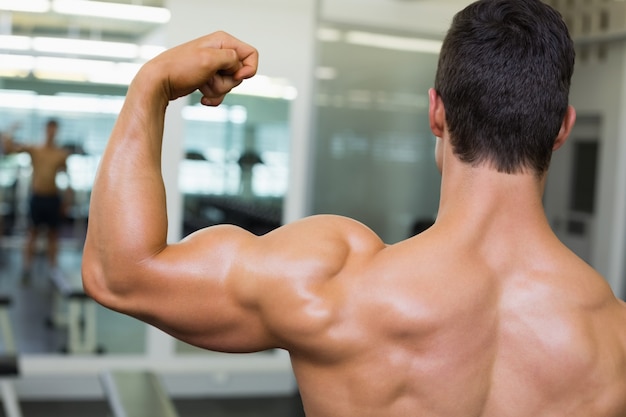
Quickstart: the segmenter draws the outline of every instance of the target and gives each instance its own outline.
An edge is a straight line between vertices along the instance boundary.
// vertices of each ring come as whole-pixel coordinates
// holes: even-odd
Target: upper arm
[[[353,221],[333,216],[321,216],[303,220],[280,228],[263,236],[256,236],[235,226],[215,226],[196,232],[179,243],[167,246],[163,250],[129,269],[128,284],[114,294],[109,293],[99,300],[110,307],[139,318],[158,327],[184,341],[213,350],[244,352],[285,346],[288,342],[288,333],[305,321],[316,308],[323,308],[329,302],[322,288],[358,255],[381,248],[380,240],[368,229]]]

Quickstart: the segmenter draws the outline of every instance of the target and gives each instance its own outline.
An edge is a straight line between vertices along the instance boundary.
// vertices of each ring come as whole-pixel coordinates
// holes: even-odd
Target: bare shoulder
[[[370,229],[361,223],[349,218],[333,215],[317,215],[302,219],[281,227],[265,235],[251,240],[241,247],[241,259],[246,261],[238,265],[248,269],[253,268],[259,282],[278,284],[289,287],[296,291],[296,286],[319,284],[334,278],[348,265],[357,262],[365,262],[386,247],[380,238]],[[237,273],[233,276],[242,276],[250,275]],[[264,265],[255,269],[254,265]]]
[[[339,298],[347,275],[346,271],[366,265],[386,246],[374,232],[359,222],[349,218],[332,215],[318,215],[305,218],[277,229],[251,242],[241,252],[246,263],[239,263],[246,271],[241,270],[233,274],[237,283],[237,294],[242,304],[254,305],[265,319],[268,327],[286,344],[282,347],[291,348],[296,340],[298,345],[306,344],[323,333],[331,322],[335,322]]]
[[[342,246],[351,253],[366,253],[379,251],[386,246],[379,237],[369,228],[360,222],[350,218],[336,215],[315,215],[297,221],[277,229],[264,236],[261,240],[268,241],[279,241],[300,246],[305,246],[310,250],[324,250],[329,246]]]

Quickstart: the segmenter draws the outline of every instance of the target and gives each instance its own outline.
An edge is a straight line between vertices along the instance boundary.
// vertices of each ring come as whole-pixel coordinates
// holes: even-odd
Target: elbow
[[[123,311],[124,297],[124,291],[119,282],[124,280],[124,277],[120,277],[116,268],[108,268],[95,256],[86,248],[84,252],[81,269],[83,289],[88,296],[105,307],[118,311]]]
[[[114,291],[112,291],[108,282],[101,264],[90,259],[88,256],[84,255],[81,267],[83,289],[88,296],[100,304],[106,307],[111,307],[115,304],[114,300],[117,298]]]

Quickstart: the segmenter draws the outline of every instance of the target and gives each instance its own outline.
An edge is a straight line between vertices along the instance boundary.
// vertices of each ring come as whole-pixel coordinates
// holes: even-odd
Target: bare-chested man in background
[[[104,305],[150,323],[187,342],[215,351],[250,352],[279,347],[289,351],[307,416],[316,417],[626,417],[626,305],[616,298],[603,278],[556,239],[543,212],[542,195],[551,154],[565,142],[575,121],[575,110],[567,104],[574,63],[573,43],[559,14],[538,0],[483,0],[470,5],[456,16],[442,48],[434,89],[430,91],[429,123],[437,141],[436,160],[442,174],[440,211],[433,227],[401,243],[387,245],[366,226],[343,216],[321,215],[302,219],[259,237],[231,225],[204,228],[179,243],[168,244],[165,196],[160,169],[164,114],[169,101],[200,89],[205,106],[219,105],[227,92],[257,71],[257,50],[221,31],[173,48],[146,64],[134,79],[104,155],[94,188],[83,266],[84,284],[88,293]],[[393,74],[393,61],[381,66],[381,78]]]
[[[56,184],[56,177],[58,172],[66,170],[66,162],[70,152],[57,146],[55,141],[59,126],[57,120],[51,118],[46,124],[45,141],[40,145],[17,144],[10,138],[6,138],[4,144],[6,153],[25,152],[30,155],[32,168],[31,193],[29,209],[31,218],[24,256],[24,278],[29,278],[35,253],[38,234],[44,225],[47,229],[47,244],[46,249],[47,259],[51,266],[57,266],[59,231],[62,218],[62,196]]]

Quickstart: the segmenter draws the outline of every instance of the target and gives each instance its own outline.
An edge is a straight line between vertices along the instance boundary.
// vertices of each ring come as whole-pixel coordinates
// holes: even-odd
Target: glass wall
[[[393,243],[412,235],[416,224],[433,222],[438,208],[440,177],[434,161],[435,140],[429,128],[427,91],[433,84],[438,56],[435,48],[428,52],[420,51],[419,40],[362,31],[348,26],[326,24],[320,31],[319,53],[315,164],[313,199],[313,213],[333,213],[353,217],[369,226],[388,243]],[[402,49],[407,46],[414,50]]]

